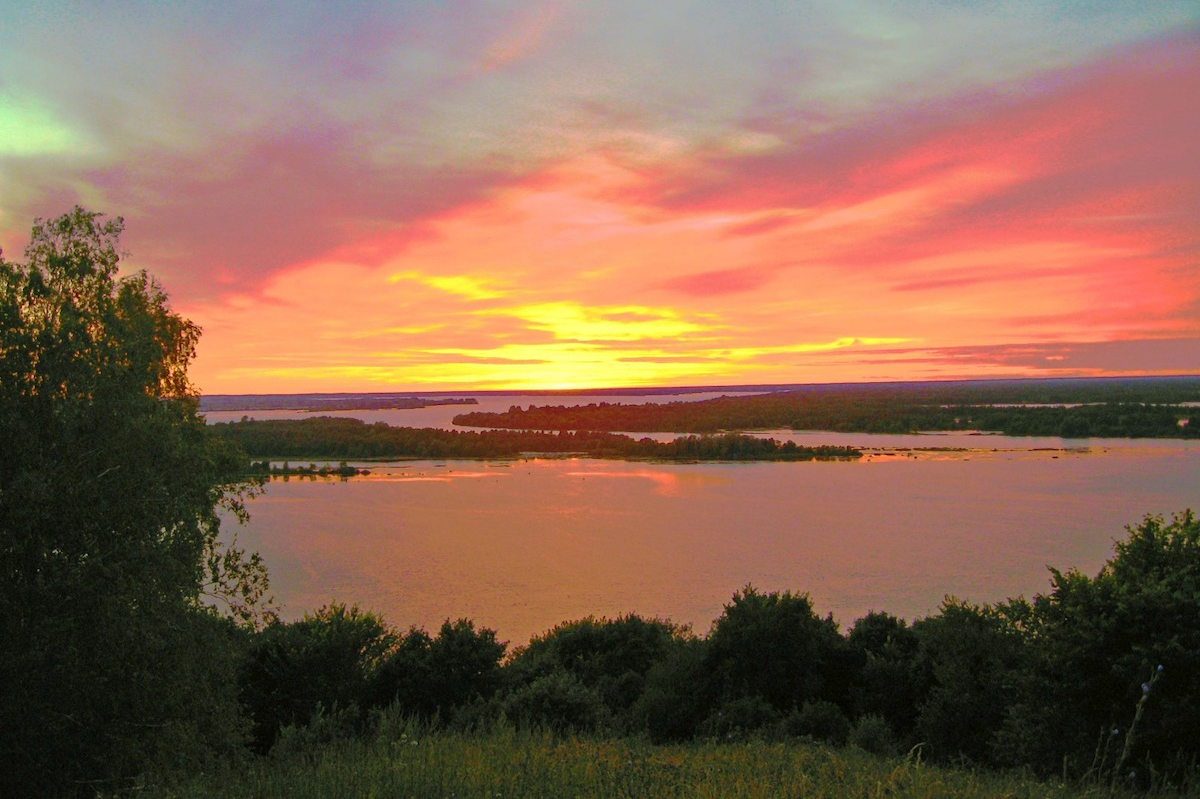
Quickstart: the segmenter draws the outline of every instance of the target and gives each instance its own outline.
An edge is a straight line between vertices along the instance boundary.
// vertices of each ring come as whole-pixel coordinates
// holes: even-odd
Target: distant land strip
[[[381,423],[369,424],[357,419],[321,416],[303,419],[281,420],[246,420],[208,425],[210,433],[238,445],[251,458],[373,459],[390,458],[509,458],[538,454],[581,455],[594,458],[651,459],[681,461],[730,461],[771,460],[776,461],[845,460],[862,458],[863,452],[853,447],[829,446],[812,447],[740,434],[685,436],[666,443],[605,432],[562,432],[493,430],[467,431],[398,427]]]
[[[278,410],[292,410],[302,412],[318,412],[348,410],[377,410],[414,409],[442,405],[474,405],[479,403],[475,398],[444,398],[386,395],[207,395],[200,398],[199,411],[204,412],[223,412]]]
[[[712,434],[722,431],[779,429],[873,433],[911,433],[925,431],[977,431],[1019,436],[1146,438],[1199,438],[1200,430],[1200,376],[1109,380],[1015,381],[885,384],[850,384],[687,402],[628,404],[602,402],[572,406],[513,406],[500,413],[472,412],[454,416],[455,425],[522,430],[661,432]]]

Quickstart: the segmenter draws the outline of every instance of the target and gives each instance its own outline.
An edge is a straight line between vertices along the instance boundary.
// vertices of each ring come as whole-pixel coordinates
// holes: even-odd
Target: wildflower
[[[1116,736],[1120,734],[1120,730],[1119,727],[1112,727],[1114,728],[1110,731],[1112,736]]]
[[[1158,664],[1156,671],[1159,673],[1162,673],[1164,668],[1162,664]]]
[[[1148,695],[1150,692],[1150,687],[1148,683],[1142,683],[1142,689],[1143,695]]]

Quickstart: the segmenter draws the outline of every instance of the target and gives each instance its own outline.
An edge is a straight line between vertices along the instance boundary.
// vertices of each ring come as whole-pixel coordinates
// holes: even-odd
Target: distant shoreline
[[[431,398],[412,396],[389,395],[374,396],[352,395],[337,396],[321,395],[210,395],[200,397],[200,413],[213,412],[263,411],[287,410],[301,412],[322,412],[326,411],[415,409],[443,405],[477,405],[478,401],[474,397],[452,398]]]
[[[1087,377],[1038,377],[892,381],[856,381],[829,383],[779,383],[732,385],[646,386],[564,389],[535,389],[521,388],[501,389],[417,390],[382,392],[365,391],[227,394],[206,394],[201,396],[201,410],[216,410],[208,407],[208,403],[241,398],[294,398],[333,399],[402,397],[413,398],[519,396],[664,396],[719,392],[748,393],[766,393],[803,390],[879,389],[929,386],[938,388],[1004,386],[1068,387],[1085,385],[1096,386],[1108,384],[1189,381],[1200,380],[1200,374],[1181,373],[1172,375],[1142,375]]]

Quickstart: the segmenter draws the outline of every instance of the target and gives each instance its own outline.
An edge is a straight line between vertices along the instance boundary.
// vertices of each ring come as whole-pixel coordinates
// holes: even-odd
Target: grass
[[[743,797],[1080,797],[1112,796],[1107,790],[1036,781],[1021,775],[937,767],[921,763],[918,757],[883,758],[853,748],[831,749],[817,744],[748,742],[657,746],[636,739],[563,736],[501,728],[488,732],[423,731],[415,725],[387,725],[374,738],[345,740],[274,754],[228,774],[201,776],[167,793],[179,797],[448,797],[717,797],[735,799]]]

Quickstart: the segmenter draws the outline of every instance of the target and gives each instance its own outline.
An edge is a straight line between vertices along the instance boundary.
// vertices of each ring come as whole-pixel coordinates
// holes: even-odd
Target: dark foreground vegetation
[[[705,634],[640,616],[568,621],[515,649],[470,620],[447,621],[436,631],[393,627],[371,613],[335,604],[286,623],[268,609],[265,569],[218,527],[222,507],[244,515],[246,455],[202,421],[185,374],[199,331],[169,310],[159,286],[143,274],[117,279],[119,221],[77,210],[34,228],[23,265],[0,260],[0,581],[0,796],[193,795],[494,795],[717,795],[941,793],[1044,795],[1061,790],[989,772],[941,771],[919,762],[1020,769],[1089,789],[1197,791],[1200,726],[1200,523],[1188,511],[1169,521],[1151,516],[1133,529],[1098,575],[1053,571],[1049,593],[990,606],[948,599],[937,614],[911,623],[879,611],[842,630],[800,593],[741,590]]]
[[[515,429],[704,433],[726,430],[779,429],[880,433],[906,433],[934,430],[978,430],[1017,436],[1200,438],[1200,411],[1178,403],[1200,401],[1200,377],[1094,380],[994,381],[912,384],[862,384],[822,386],[750,396],[722,397],[705,401],[637,404],[595,403],[584,406],[514,406],[504,413],[471,412],[454,416],[455,425]],[[1048,403],[1059,403],[1053,407],[1036,407]]]
[[[261,758],[243,768],[197,778],[175,787],[169,795],[184,797],[228,796],[291,799],[345,796],[557,799],[561,797],[704,797],[724,799],[777,799],[781,797],[962,797],[1030,799],[1124,795],[1130,792],[1099,786],[1036,780],[1028,775],[939,766],[923,761],[918,750],[905,757],[878,756],[856,747],[836,748],[817,743],[756,740],[652,744],[640,738],[521,729],[504,723],[466,731],[428,725],[388,710],[377,716],[370,733],[313,745],[299,737],[298,745],[282,744],[267,758]]]
[[[820,460],[861,458],[862,452],[852,447],[828,446],[809,447],[739,434],[680,437],[668,443],[608,433],[563,431],[559,433],[503,430],[463,431],[400,427],[339,417],[317,417],[298,420],[251,420],[210,425],[213,435],[243,449],[250,457],[298,458],[509,458],[529,454],[573,454],[606,458],[649,458],[667,460]]]

